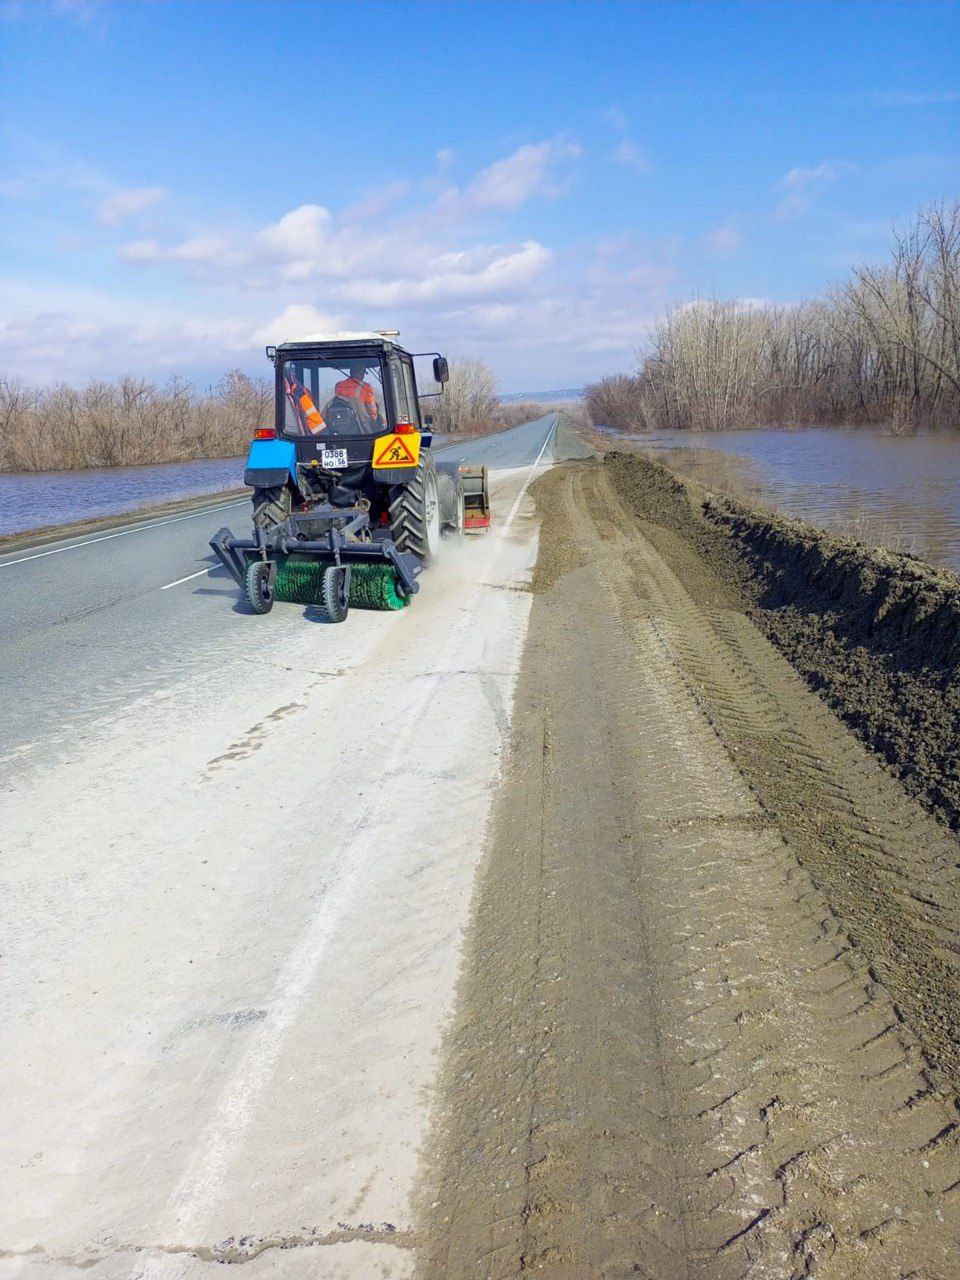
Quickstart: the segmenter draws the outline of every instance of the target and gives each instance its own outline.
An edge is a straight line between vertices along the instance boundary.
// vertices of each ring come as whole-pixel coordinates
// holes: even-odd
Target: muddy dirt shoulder
[[[912,557],[864,547],[805,524],[707,492],[642,455],[608,453],[604,462],[615,484],[642,520],[686,537],[736,596],[744,598],[754,619],[804,677],[870,748],[895,770],[908,790],[955,828],[960,824],[960,578],[948,570],[938,569]]]
[[[631,500],[615,467],[588,461],[549,469],[533,487],[541,522],[528,631],[498,794],[467,931],[456,1009],[445,1040],[432,1136],[425,1149],[416,1236],[418,1280],[541,1274],[560,1280],[636,1275],[703,1280],[822,1275],[837,1280],[914,1275],[953,1278],[958,1235],[957,1036],[955,836],[912,801],[743,614],[737,570],[713,569],[691,538],[697,510],[665,473],[652,473]]]

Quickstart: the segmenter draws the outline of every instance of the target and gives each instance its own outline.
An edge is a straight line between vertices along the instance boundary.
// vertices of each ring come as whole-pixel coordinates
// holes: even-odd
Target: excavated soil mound
[[[753,618],[807,680],[870,747],[892,766],[908,789],[955,828],[960,827],[960,577],[909,556],[861,546],[805,524],[710,494],[679,480],[653,460],[637,455],[609,454],[604,462],[616,486],[641,517],[683,534],[720,573],[750,598]]]

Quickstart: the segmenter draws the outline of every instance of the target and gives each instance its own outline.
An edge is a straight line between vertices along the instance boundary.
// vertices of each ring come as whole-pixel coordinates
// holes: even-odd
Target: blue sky
[[[883,258],[895,226],[923,205],[960,189],[960,6],[949,3],[324,3],[295,0],[0,0],[0,371],[40,382],[126,374],[211,380],[231,366],[263,373],[262,344],[327,328],[399,327],[409,345],[486,358],[499,370],[504,390],[569,385],[633,365],[635,349],[655,317],[676,300],[709,293],[790,303],[824,290],[854,262]]]

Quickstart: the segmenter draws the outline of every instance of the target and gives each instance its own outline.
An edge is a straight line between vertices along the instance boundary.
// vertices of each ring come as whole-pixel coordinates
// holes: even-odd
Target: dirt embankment
[[[610,454],[607,463],[618,487],[639,515],[682,532],[721,574],[739,585],[753,606],[752,616],[806,679],[865,742],[895,770],[908,789],[955,828],[960,824],[960,578],[912,557],[866,548],[805,524],[708,493],[678,479],[647,457]]]
[[[810,689],[748,616],[733,548],[664,471],[617,458],[556,467],[535,486],[542,524],[530,627],[518,683],[510,752],[474,904],[425,1173],[417,1265],[424,1280],[543,1275],[555,1280],[795,1280],[814,1275],[821,1280],[956,1280],[960,1222],[960,1135],[956,1099],[960,1078],[960,840],[917,804]]]

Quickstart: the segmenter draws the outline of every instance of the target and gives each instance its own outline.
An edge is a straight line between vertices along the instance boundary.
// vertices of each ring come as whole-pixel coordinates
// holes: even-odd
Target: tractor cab
[[[276,369],[275,428],[278,437],[291,439],[367,437],[399,430],[423,431],[414,357],[386,335],[337,336],[287,344],[267,349]],[[447,377],[447,363],[441,356],[432,353],[434,380],[441,388]]]
[[[375,522],[389,517],[392,490],[413,481],[422,460],[427,465],[433,435],[422,418],[414,355],[402,348],[391,333],[324,335],[266,348],[275,370],[275,413],[273,426],[257,429],[248,455],[244,480],[253,490],[254,524],[267,529],[280,525],[291,513],[324,503],[340,508],[363,504]],[[436,353],[427,353],[437,390],[431,388],[425,395],[437,395],[448,378],[447,362]]]

